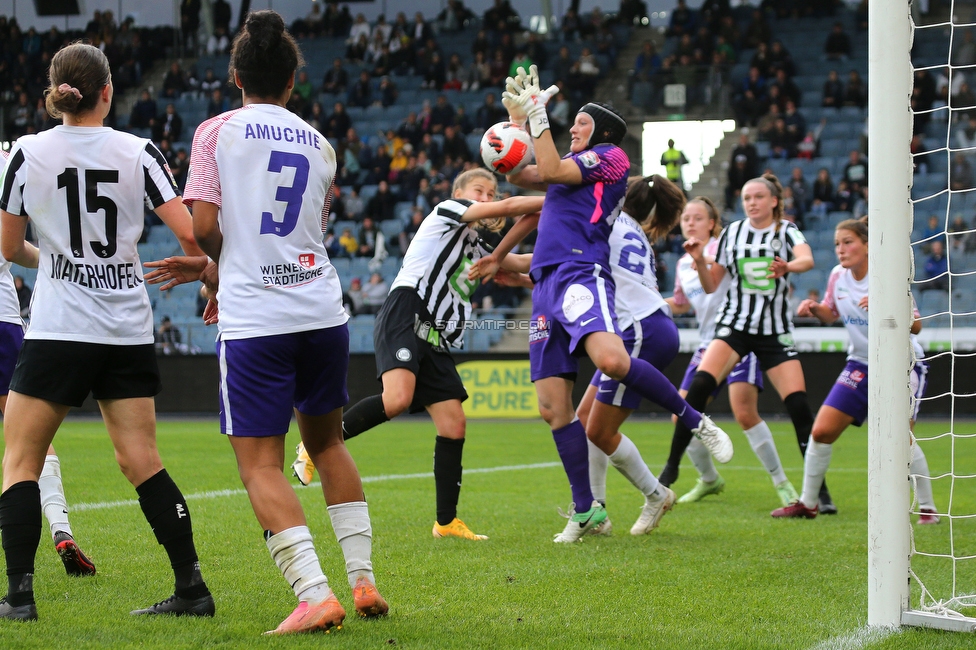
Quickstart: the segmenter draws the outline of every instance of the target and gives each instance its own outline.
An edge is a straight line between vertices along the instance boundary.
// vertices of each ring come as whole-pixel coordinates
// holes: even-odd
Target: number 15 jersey
[[[144,207],[147,196],[154,209],[177,196],[179,192],[162,154],[150,141],[104,127],[78,127],[61,125],[40,134],[20,137],[10,154],[0,185],[0,210],[30,218],[39,241],[39,266],[26,338],[74,341],[120,345],[153,343],[152,314],[137,249],[144,225]]]
[[[341,301],[341,286],[322,241],[322,224],[328,213],[327,201],[336,171],[335,152],[323,136],[297,116],[282,107],[268,104],[251,104],[212,118],[199,126],[194,138],[184,202],[205,201],[219,206],[218,221],[223,238],[219,267],[220,284],[218,291],[220,337],[226,340],[267,336],[340,326],[348,320]]]

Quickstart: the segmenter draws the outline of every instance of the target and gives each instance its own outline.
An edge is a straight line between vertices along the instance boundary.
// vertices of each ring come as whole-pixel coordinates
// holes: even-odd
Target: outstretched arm
[[[524,216],[517,221],[490,255],[481,258],[469,268],[469,278],[473,280],[479,278],[493,278],[504,258],[531,232],[536,228],[539,218],[538,214]]]

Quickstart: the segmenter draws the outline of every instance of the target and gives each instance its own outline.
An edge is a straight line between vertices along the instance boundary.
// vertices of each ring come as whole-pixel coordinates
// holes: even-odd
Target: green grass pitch
[[[374,565],[379,587],[391,604],[391,616],[374,622],[355,619],[340,551],[332,533],[320,488],[298,489],[324,569],[349,615],[343,629],[327,636],[277,638],[261,637],[292,610],[295,598],[271,560],[237,475],[233,454],[212,420],[160,421],[158,444],[166,466],[189,499],[203,570],[216,599],[217,615],[213,620],[135,619],[127,612],[170,596],[172,586],[169,565],[135,502],[135,493],[118,470],[101,421],[76,420],[66,423],[56,439],[76,539],[97,564],[98,576],[90,579],[67,578],[45,528],[37,560],[36,591],[40,621],[26,625],[0,621],[0,648],[160,647],[417,648],[961,648],[976,645],[973,636],[912,629],[890,636],[866,636],[866,430],[851,430],[836,444],[828,481],[841,514],[809,521],[772,521],[768,512],[779,505],[770,481],[737,428],[729,425],[737,453],[730,464],[719,468],[728,483],[725,493],[696,504],[677,506],[653,534],[638,538],[628,535],[643,498],[611,468],[607,504],[616,529],[612,538],[589,537],[577,545],[555,545],[550,538],[565,525],[555,509],[571,499],[548,429],[541,421],[469,422],[460,516],[475,530],[492,538],[480,543],[431,538],[435,489],[430,474],[434,432],[427,419],[389,423],[348,443],[366,483],[374,531]],[[976,536],[968,519],[940,525],[915,529],[918,546],[941,553],[954,541],[956,554],[976,551]],[[637,419],[623,426],[656,472],[662,466],[671,437],[669,423]],[[788,422],[771,423],[789,477],[800,489],[803,466]],[[948,437],[924,445],[934,474],[950,471]],[[976,494],[959,480],[951,495],[954,514],[976,513]],[[956,439],[955,472],[972,474],[976,451],[967,439]],[[938,589],[947,586],[952,574],[946,560],[930,560],[923,566]],[[694,484],[695,471],[686,461],[675,489],[680,495]],[[935,486],[937,504],[945,510],[950,500],[950,480],[940,479]],[[956,579],[976,591],[976,572],[963,563]],[[920,434],[933,435],[948,429],[945,423],[920,423]],[[288,463],[298,435],[293,430],[288,439]]]

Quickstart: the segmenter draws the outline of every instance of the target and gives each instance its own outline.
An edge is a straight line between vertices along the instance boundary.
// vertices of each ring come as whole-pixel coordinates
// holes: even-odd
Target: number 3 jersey
[[[342,306],[340,281],[322,242],[322,226],[336,169],[335,152],[323,136],[297,116],[282,107],[268,104],[253,104],[219,115],[201,124],[195,133],[184,202],[204,201],[219,206],[218,222],[223,238],[219,267],[220,284],[218,291],[220,337],[227,340],[267,336],[339,326],[348,319]]]
[[[765,229],[753,229],[747,218],[728,225],[720,236],[716,254],[716,262],[725,267],[730,277],[730,283],[715,324],[752,335],[780,335],[792,333],[793,321],[788,299],[789,273],[780,278],[768,278],[770,266],[776,256],[788,262],[794,259],[793,248],[807,242],[795,224],[782,220],[778,226],[774,223]]]
[[[422,222],[404,257],[401,269],[392,284],[391,289],[406,287],[416,291],[434,320],[434,325],[452,347],[461,347],[465,321],[469,318],[471,309],[470,300],[480,281],[468,281],[467,272],[473,261],[490,252],[491,248],[479,237],[478,232],[460,220],[473,201],[461,199],[450,199],[439,203]]]
[[[178,196],[178,190],[164,158],[152,142],[105,127],[75,127],[62,125],[39,134],[21,137],[11,152],[0,185],[0,208],[16,215],[29,216],[39,241],[39,266],[26,338],[63,340],[122,345],[153,343],[152,314],[137,249],[144,225],[145,199],[155,208]]]

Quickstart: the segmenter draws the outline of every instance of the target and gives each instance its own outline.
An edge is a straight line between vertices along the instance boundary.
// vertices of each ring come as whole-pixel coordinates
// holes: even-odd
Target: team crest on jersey
[[[717,338],[724,338],[730,336],[731,332],[731,329],[727,327],[721,327],[716,333]]]
[[[307,253],[303,254],[300,254],[298,259],[301,266],[305,268],[310,268],[314,267],[315,263],[315,258],[314,253]]]
[[[599,165],[600,161],[599,155],[593,151],[587,151],[579,156],[578,159],[586,168],[594,168]]]
[[[395,355],[398,360],[402,362],[407,362],[411,360],[412,356],[411,352],[408,348],[405,347],[398,349]]]

